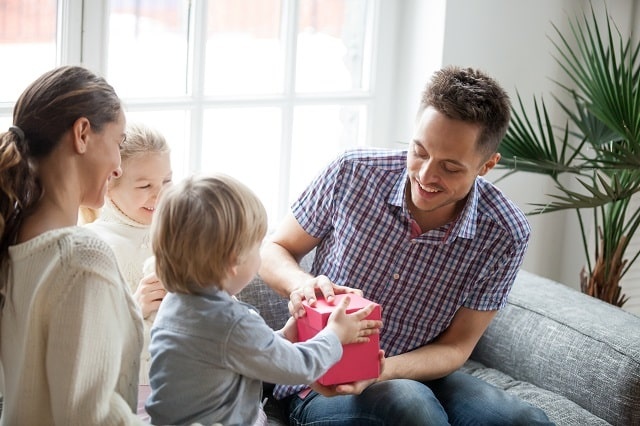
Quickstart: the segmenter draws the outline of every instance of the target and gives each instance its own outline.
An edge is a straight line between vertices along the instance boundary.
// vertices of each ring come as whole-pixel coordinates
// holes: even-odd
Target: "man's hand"
[[[162,300],[167,293],[161,282],[156,275],[154,271],[151,274],[147,275],[141,279],[134,294],[134,299],[141,309],[144,320],[147,319],[153,312],[157,311]]]
[[[328,303],[332,303],[334,299],[335,294],[351,293],[363,296],[363,292],[361,290],[335,284],[328,277],[320,275],[311,279],[295,290],[290,293],[290,299],[288,305],[290,313],[296,318],[304,317],[305,311],[301,301],[306,300],[312,306],[316,303],[318,291]]]
[[[313,390],[326,397],[331,397],[341,395],[358,395],[371,385],[379,381],[379,378],[373,378],[375,379],[365,380],[349,383],[330,386],[324,386],[317,382],[310,385]],[[384,369],[384,363],[385,359],[383,350],[379,351],[380,372],[381,376]]]

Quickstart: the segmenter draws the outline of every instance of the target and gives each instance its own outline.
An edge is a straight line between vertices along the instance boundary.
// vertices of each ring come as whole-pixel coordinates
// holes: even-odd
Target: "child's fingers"
[[[367,317],[375,308],[375,304],[371,303],[370,304],[363,308],[349,315],[355,316],[358,319],[363,319]]]
[[[370,338],[369,336],[380,333],[380,329],[382,325],[382,321],[378,320],[360,320],[360,328],[358,332],[357,336],[355,340],[356,343],[362,343],[369,342]]]
[[[346,310],[350,302],[350,298],[348,297],[344,297],[336,307],[331,314],[329,318],[337,320],[342,317],[348,318],[350,317],[346,314]]]
[[[363,321],[361,324],[361,328],[360,335],[363,336],[369,336],[373,334],[379,334],[382,323],[381,321],[371,320],[367,321]]]
[[[341,301],[336,310],[340,311],[340,313],[344,313],[348,307],[350,303],[351,300],[350,297],[344,297]]]

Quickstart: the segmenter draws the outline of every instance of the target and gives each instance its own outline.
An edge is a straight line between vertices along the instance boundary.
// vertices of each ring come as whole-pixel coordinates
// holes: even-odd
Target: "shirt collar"
[[[405,196],[405,191],[406,185],[408,178],[408,173],[406,167],[396,181],[391,190],[387,201],[389,204],[394,206],[399,207],[406,211]]]
[[[453,228],[446,241],[447,242],[453,241],[454,238],[458,237],[472,239],[475,235],[477,230],[478,208],[479,191],[478,190],[478,181],[481,177],[477,177],[474,182],[468,196],[464,207],[455,223]]]
[[[453,229],[449,232],[445,242],[453,241],[456,237],[467,238],[473,238],[477,230],[477,220],[478,214],[477,210],[479,197],[478,182],[481,177],[477,177],[474,182],[467,198],[464,208],[453,225]],[[408,172],[406,167],[403,172],[398,178],[390,192],[387,202],[391,205],[402,208],[408,215],[408,210],[406,206],[405,196],[406,192],[405,190],[408,177]]]

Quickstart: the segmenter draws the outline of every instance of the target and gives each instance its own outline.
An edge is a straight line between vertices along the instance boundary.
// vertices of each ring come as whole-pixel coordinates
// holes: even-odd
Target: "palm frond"
[[[547,194],[549,202],[530,205],[534,208],[529,214],[539,214],[571,209],[577,213],[588,270],[593,280],[615,286],[634,261],[640,260],[640,253],[632,253],[630,261],[624,258],[630,239],[640,228],[640,210],[630,211],[630,198],[640,192],[640,43],[632,44],[631,37],[624,39],[607,12],[606,25],[599,26],[592,4],[590,13],[569,22],[569,33],[567,37],[553,24],[555,37],[550,39],[555,49],[554,57],[570,83],[566,84],[555,81],[557,86],[571,101],[563,102],[565,96],[551,95],[566,117],[563,126],[553,126],[543,99],[533,101],[533,112],[526,111],[518,93],[518,108],[512,109],[512,121],[500,149],[503,158],[498,167],[510,169],[509,176],[516,171],[540,173],[552,179],[556,185],[554,194]],[[593,230],[586,227],[583,212],[592,214],[596,231],[590,248],[588,235]],[[561,175],[574,175],[577,184],[565,185]],[[594,264],[591,257],[595,251]]]
[[[628,39],[625,43],[616,27],[616,39],[611,21],[607,19],[606,34],[602,38],[595,13],[592,7],[590,22],[585,15],[582,24],[578,21],[569,24],[578,46],[577,53],[555,25],[554,29],[562,43],[553,42],[558,54],[557,61],[576,86],[576,91],[558,83],[559,86],[584,102],[589,111],[615,133],[637,145],[640,141],[640,90],[638,76],[640,72],[640,44],[634,47]]]
[[[512,110],[512,122],[500,146],[499,151],[502,157],[498,167],[549,175],[555,180],[560,173],[579,173],[580,167],[571,164],[580,151],[572,147],[569,141],[569,129],[565,127],[562,138],[557,138],[543,99],[538,102],[534,97],[534,105],[536,120],[534,125],[527,116],[521,97],[517,94],[519,110]],[[557,146],[562,148],[559,152]]]
[[[598,173],[592,183],[580,178],[576,179],[586,192],[578,192],[570,189],[563,185],[558,184],[556,187],[562,194],[546,194],[554,201],[544,204],[532,204],[530,205],[538,207],[528,214],[538,214],[570,209],[580,209],[595,208],[619,201],[623,200],[628,201],[633,194],[640,192],[640,170],[608,176],[602,173]]]

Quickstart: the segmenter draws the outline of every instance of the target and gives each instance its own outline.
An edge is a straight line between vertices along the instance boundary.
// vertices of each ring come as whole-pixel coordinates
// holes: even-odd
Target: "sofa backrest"
[[[237,296],[239,299],[254,306],[259,312],[265,321],[272,329],[277,330],[283,327],[290,315],[288,309],[288,299],[281,296],[270,288],[258,274]],[[315,251],[313,251],[303,258],[300,265],[307,271],[311,269],[311,265]]]
[[[288,307],[288,299],[284,298],[275,292],[262,280],[260,276],[256,276],[236,297],[241,300],[254,306],[268,325],[274,330],[278,330],[283,327],[289,316]]]
[[[477,345],[471,358],[489,367],[503,371],[518,380],[522,380],[563,395],[594,414],[612,424],[627,425],[640,425],[640,317],[553,281],[525,271],[520,271],[508,300],[507,306],[498,313]]]
[[[612,424],[627,425],[640,425],[640,318],[568,287],[525,271],[520,271],[517,277],[506,307],[499,312],[480,340],[471,358],[507,374],[514,378],[560,394]],[[269,326],[276,330],[280,329],[289,317],[288,301],[270,288],[257,276],[237,297],[256,307]],[[303,265],[308,271],[312,257],[303,259]]]

